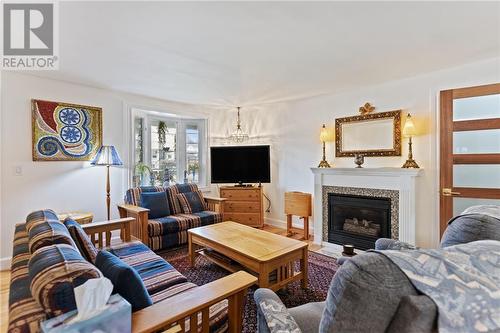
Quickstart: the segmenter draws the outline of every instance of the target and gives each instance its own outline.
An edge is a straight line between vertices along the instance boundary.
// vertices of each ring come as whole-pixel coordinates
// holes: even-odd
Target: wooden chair
[[[287,216],[287,235],[288,237],[292,236],[297,233],[303,233],[302,239],[307,240],[309,239],[309,218],[312,214],[312,195],[308,193],[298,192],[285,192],[285,213]],[[304,225],[303,230],[296,228],[292,226],[292,216],[295,215],[304,220]]]
[[[131,217],[135,219],[134,220],[131,225],[131,234],[135,237],[141,240],[145,245],[149,245],[148,225],[149,221],[148,216],[149,209],[138,206],[127,204],[118,204],[117,207],[121,218]],[[205,195],[204,198],[209,210],[217,212],[224,215],[224,202],[228,199],[222,198],[211,197]]]

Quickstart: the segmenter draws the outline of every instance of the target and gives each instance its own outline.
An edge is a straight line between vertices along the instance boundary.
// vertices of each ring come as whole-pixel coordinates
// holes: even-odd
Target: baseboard
[[[0,270],[10,270],[11,266],[11,257],[3,257],[5,258],[0,258]]]
[[[281,228],[286,229],[286,221],[277,219],[271,218],[266,217],[264,220],[265,220],[265,224]],[[292,224],[293,227],[298,228],[303,228],[303,225],[304,224],[295,222],[295,223]],[[309,230],[309,234],[313,235],[314,233],[313,234],[314,229],[310,219]]]

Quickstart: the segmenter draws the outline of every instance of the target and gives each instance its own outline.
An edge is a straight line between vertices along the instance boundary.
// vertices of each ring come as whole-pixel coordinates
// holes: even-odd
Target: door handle
[[[457,196],[461,194],[460,192],[455,192],[451,190],[453,189],[449,188],[443,188],[442,191],[442,195],[445,196]]]

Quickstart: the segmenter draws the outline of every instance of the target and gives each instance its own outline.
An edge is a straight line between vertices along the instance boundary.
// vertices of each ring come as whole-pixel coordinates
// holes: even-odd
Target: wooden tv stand
[[[220,197],[227,199],[224,204],[224,221],[232,221],[254,227],[262,228],[264,224],[263,192],[261,187],[245,187],[225,186],[220,188]]]

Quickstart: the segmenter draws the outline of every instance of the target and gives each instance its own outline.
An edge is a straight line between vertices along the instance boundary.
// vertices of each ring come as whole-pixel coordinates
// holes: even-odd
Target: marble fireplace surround
[[[424,171],[420,169],[383,168],[311,168],[315,178],[314,203],[314,244],[327,246],[332,244],[327,242],[328,218],[327,213],[328,193],[334,193],[381,197],[389,197],[395,204],[391,205],[391,234],[392,238],[415,244],[416,230],[415,231],[416,217],[415,201],[417,188],[415,179]]]

